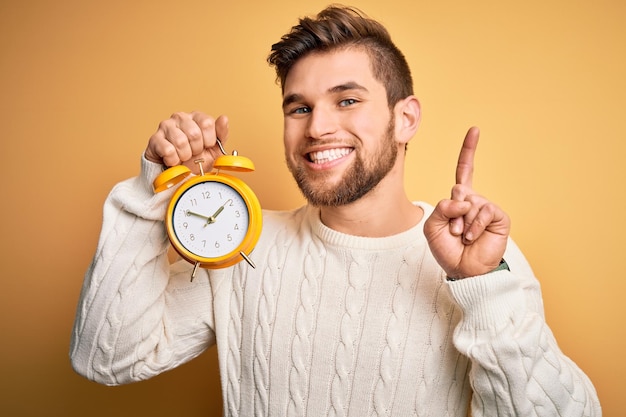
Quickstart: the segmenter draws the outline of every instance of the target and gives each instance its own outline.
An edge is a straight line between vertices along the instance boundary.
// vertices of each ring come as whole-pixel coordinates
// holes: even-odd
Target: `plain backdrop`
[[[304,202],[283,163],[281,93],[265,60],[270,46],[302,16],[316,13],[328,4],[322,1],[292,2],[281,0],[219,2],[206,0],[153,1],[1,0],[0,5],[0,117],[1,240],[0,341],[0,414],[7,416],[205,416],[221,414],[221,398],[215,348],[178,369],[145,382],[114,388],[93,384],[72,372],[68,357],[71,328],[84,273],[96,248],[104,199],[114,183],[138,174],[140,156],[160,121],[176,111],[200,110],[230,116],[231,134],[225,147],[253,159],[258,170],[243,177],[256,191],[265,209],[290,209]],[[405,185],[411,198],[432,203],[447,197],[454,180],[456,158],[466,129],[476,124],[482,131],[475,168],[475,189],[500,204],[513,218],[512,236],[526,254],[542,284],[547,319],[563,350],[593,379],[607,417],[626,414],[624,375],[626,371],[624,325],[626,279],[623,266],[626,229],[624,114],[626,110],[626,3],[620,0],[433,1],[419,0],[355,0],[352,4],[387,25],[412,67],[416,94],[423,106],[422,126],[409,146]]]

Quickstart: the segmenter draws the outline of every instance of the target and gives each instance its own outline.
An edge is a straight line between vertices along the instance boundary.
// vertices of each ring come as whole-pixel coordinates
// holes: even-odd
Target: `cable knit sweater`
[[[170,265],[167,258],[168,242],[163,221],[171,190],[154,196],[150,184],[161,168],[143,159],[141,175],[116,185],[105,203],[102,232],[95,257],[85,277],[72,337],[71,359],[76,372],[108,386],[146,379],[192,359],[217,342],[225,416],[465,416],[471,402],[472,416],[601,416],[595,389],[578,367],[562,353],[544,319],[539,285],[525,259],[511,240],[505,257],[511,269],[449,283],[430,252],[423,233],[423,222],[400,234],[383,238],[362,238],[339,233],[321,224],[318,210],[310,206],[287,212],[264,212],[264,229],[252,257],[258,268],[253,269],[243,262],[225,270],[200,271],[190,283],[191,265],[183,261]],[[427,217],[433,208],[419,202]]]

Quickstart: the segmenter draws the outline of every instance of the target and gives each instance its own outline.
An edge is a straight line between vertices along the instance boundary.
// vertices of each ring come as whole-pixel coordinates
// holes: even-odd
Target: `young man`
[[[149,378],[191,359],[217,342],[226,415],[321,415],[465,416],[470,406],[474,416],[515,415],[601,416],[595,389],[580,369],[562,353],[544,320],[539,285],[521,252],[509,238],[510,220],[500,208],[472,191],[471,180],[478,130],[469,130],[462,148],[451,198],[434,207],[407,199],[403,186],[405,147],[416,131],[421,114],[406,61],[381,25],[348,8],[330,7],[313,19],[305,18],[274,46],[268,61],[276,67],[283,94],[285,156],[289,167],[309,204],[290,212],[264,212],[264,229],[254,252],[255,270],[244,262],[223,270],[201,271],[193,282],[188,282],[192,265],[182,261],[169,266],[167,259],[168,243],[163,223],[169,193],[153,194],[151,183],[164,165],[193,164],[194,159],[205,158],[207,170],[219,152],[215,139],[227,139],[228,129],[226,117],[213,118],[201,113],[178,113],[162,123],[147,144],[140,176],[117,185],[106,201],[102,234],[94,261],[86,276],[73,333],[71,355],[74,368],[89,379],[113,385]]]

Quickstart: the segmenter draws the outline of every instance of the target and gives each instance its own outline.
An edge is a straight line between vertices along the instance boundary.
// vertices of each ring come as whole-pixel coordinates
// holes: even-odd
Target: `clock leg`
[[[243,258],[252,268],[256,268],[256,267],[253,261],[242,251],[241,250],[240,254]]]
[[[195,277],[195,275],[200,264],[199,262],[196,262],[193,269],[191,276],[191,280],[189,281],[193,282],[193,280]]]

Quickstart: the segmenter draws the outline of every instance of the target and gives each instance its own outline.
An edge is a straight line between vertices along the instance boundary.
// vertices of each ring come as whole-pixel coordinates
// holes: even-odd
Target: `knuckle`
[[[485,213],[491,217],[495,214],[498,209],[498,208],[494,203],[488,202],[484,205],[483,211],[484,209]]]
[[[162,131],[166,131],[168,130],[173,126],[175,126],[175,123],[172,118],[168,119],[167,119],[160,122],[158,126],[158,130]]]
[[[463,186],[460,184],[455,184],[451,189],[451,193],[453,194],[462,192],[463,190]]]
[[[177,153],[173,147],[165,147],[161,152],[161,158],[164,164],[168,166],[172,166],[177,165],[181,162],[179,157]]]
[[[188,113],[182,112],[178,111],[180,112],[175,112],[171,114],[170,119],[177,120],[182,120],[189,117]]]
[[[194,125],[189,127],[186,133],[189,140],[197,141],[202,139],[202,132],[200,128],[196,125]]]
[[[483,217],[479,216],[475,219],[474,223],[478,228],[480,230],[484,229],[488,223]]]
[[[199,127],[203,130],[207,130],[214,129],[216,124],[215,119],[209,116],[202,118],[196,122]]]
[[[166,142],[167,143],[163,143],[159,146],[157,150],[163,159],[167,158],[171,158],[172,156],[177,154],[175,147],[171,144]]]
[[[439,201],[436,206],[436,208],[440,211],[446,211],[450,206],[452,202],[452,200],[446,199]]]
[[[170,137],[169,142],[171,142],[175,147],[179,148],[187,145],[188,143],[188,138],[186,135],[182,134],[175,134]]]

